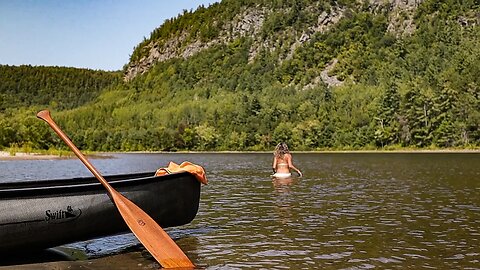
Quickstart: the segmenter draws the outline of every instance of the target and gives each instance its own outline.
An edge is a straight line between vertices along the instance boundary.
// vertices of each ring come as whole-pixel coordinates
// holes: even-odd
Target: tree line
[[[301,29],[308,25],[308,17],[298,14],[281,28],[264,28],[267,36],[273,35],[284,46],[274,50],[262,49],[253,61],[249,58],[250,47],[257,41],[249,37],[243,37],[226,44],[218,44],[187,59],[171,59],[157,64],[146,73],[126,83],[119,81],[116,74],[107,74],[105,86],[81,104],[66,102],[63,108],[54,107],[54,117],[81,149],[101,151],[128,151],[149,150],[153,151],[206,150],[270,150],[277,142],[286,141],[294,150],[424,148],[476,148],[480,146],[480,103],[479,99],[480,49],[478,45],[480,32],[478,24],[461,24],[458,18],[470,18],[480,10],[476,1],[425,0],[414,16],[417,29],[411,36],[398,38],[388,31],[387,13],[381,12],[375,14],[364,8],[353,10],[329,31],[316,34],[288,58],[282,57],[294,41],[287,33],[289,29]],[[29,106],[19,105],[2,112],[3,117],[0,121],[0,147],[7,147],[13,144],[41,149],[64,147],[42,122],[33,118],[40,105],[49,105],[40,102]],[[345,81],[342,86],[331,87],[321,82],[312,84],[332,59],[338,59],[338,63],[330,73]],[[284,1],[274,1],[288,6],[287,12],[301,11],[307,1]]]
[[[38,105],[49,106],[53,109],[63,110],[70,109],[81,106],[96,98],[104,88],[110,85],[114,82],[120,80],[120,73],[94,70],[62,67],[47,67],[43,66],[33,67],[29,65],[17,66],[0,65],[0,112],[4,111],[10,108],[15,108],[28,107],[34,105]]]

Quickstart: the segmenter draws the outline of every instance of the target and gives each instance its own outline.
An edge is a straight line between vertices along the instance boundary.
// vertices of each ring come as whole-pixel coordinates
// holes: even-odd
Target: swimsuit
[[[290,173],[280,173],[278,172],[274,174],[273,173],[272,177],[281,178],[288,178],[292,176],[292,174]]]
[[[278,178],[287,178],[291,177],[291,173],[289,172],[277,172],[272,175],[272,176]],[[286,163],[279,163],[278,162],[277,167],[280,166],[284,166],[288,168],[288,164]]]

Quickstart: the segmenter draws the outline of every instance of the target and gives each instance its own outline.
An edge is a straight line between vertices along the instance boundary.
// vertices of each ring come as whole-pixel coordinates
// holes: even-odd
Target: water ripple
[[[478,248],[480,244],[480,185],[480,154],[295,154],[295,163],[306,173],[304,177],[278,181],[270,179],[271,154],[173,154],[139,155],[122,155],[108,163],[101,163],[108,172],[126,168],[127,164],[135,164],[135,170],[152,169],[168,160],[179,162],[187,160],[206,166],[210,184],[203,187],[199,213],[191,224],[167,230],[182,248],[201,268],[210,269],[433,269],[479,269],[480,255]],[[90,250],[103,250],[108,254],[112,241],[123,246],[135,244],[135,240],[129,237],[96,243],[78,244]],[[1,162],[0,170],[4,174],[24,175],[27,180],[32,176],[24,174],[26,170],[35,172],[44,166],[22,163],[18,167],[26,167],[20,174],[9,163]],[[67,168],[73,165],[66,161]],[[5,180],[13,175],[4,175]]]

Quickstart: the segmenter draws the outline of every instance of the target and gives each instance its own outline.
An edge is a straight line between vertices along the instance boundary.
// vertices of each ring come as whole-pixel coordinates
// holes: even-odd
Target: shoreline
[[[375,154],[399,154],[403,153],[407,154],[436,153],[480,153],[480,149],[398,149],[396,150],[325,150],[303,151],[291,151],[292,153],[307,154]],[[270,153],[273,151],[177,151],[173,152],[159,151],[132,151],[130,152],[99,152],[85,155],[90,158],[112,158],[112,154],[237,154],[235,153],[243,154]],[[37,153],[33,152],[32,153],[16,152],[13,156],[7,151],[0,151],[0,160],[43,160],[66,159],[76,158],[74,154],[68,155],[58,155]]]
[[[11,155],[9,151],[0,151],[0,161],[26,160],[54,160],[69,159],[73,159],[78,158],[72,153],[67,155],[63,154],[59,155],[49,154],[36,153],[34,152],[30,153],[20,152],[16,152],[15,155]],[[87,158],[94,159],[104,159],[113,158],[111,154],[107,153],[99,153],[87,154],[83,153]]]
[[[63,159],[70,158],[69,156],[51,155],[48,154],[32,153],[17,152],[13,155],[10,154],[10,152],[4,151],[0,151],[0,160],[40,160],[59,159]]]
[[[480,149],[402,149],[390,150],[384,149],[382,150],[314,150],[310,151],[298,150],[291,150],[290,153],[303,154],[342,154],[349,153],[347,154],[364,153],[380,154],[383,153],[480,153]],[[109,152],[102,152],[97,154],[103,155],[114,154],[253,154],[266,153],[270,154],[274,151],[236,151],[228,150],[224,151],[220,150],[221,151],[135,151],[123,152],[119,151],[117,152],[113,151]]]

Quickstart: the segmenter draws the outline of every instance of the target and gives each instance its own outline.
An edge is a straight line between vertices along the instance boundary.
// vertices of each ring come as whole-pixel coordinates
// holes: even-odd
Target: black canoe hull
[[[130,231],[105,190],[94,177],[84,178],[15,183],[0,183],[0,252],[10,252],[18,250],[43,249],[73,242],[126,232]],[[190,173],[178,173],[154,178],[152,172],[135,174],[111,176],[104,177],[114,188],[136,204],[152,217],[163,228],[183,225],[191,222],[196,215],[198,210],[200,195],[200,183]]]

